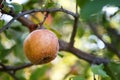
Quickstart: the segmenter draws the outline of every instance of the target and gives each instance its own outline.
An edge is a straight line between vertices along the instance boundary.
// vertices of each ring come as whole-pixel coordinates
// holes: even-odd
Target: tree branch
[[[66,51],[70,52],[75,55],[79,58],[83,59],[90,63],[99,64],[104,63],[102,64],[106,65],[111,61],[109,60],[104,58],[100,58],[90,54],[82,51],[76,48],[69,46],[69,43],[66,42],[62,40],[59,40],[60,47],[60,51],[63,50],[61,51]],[[1,63],[0,64],[5,67],[1,67],[0,70],[1,71],[9,72],[10,73],[9,71],[13,71],[14,73],[19,70],[21,69],[25,69],[24,68],[32,66],[34,64],[28,63],[18,66],[7,66]]]
[[[92,55],[89,53],[84,52],[74,47],[69,46],[69,43],[66,42],[62,40],[59,40],[60,48],[60,50],[66,51],[70,52],[78,57],[78,58],[83,59],[90,63],[99,64],[103,63],[105,65],[109,63],[110,61],[110,60],[102,58],[97,57],[93,55]]]
[[[72,47],[74,44],[74,39],[76,35],[77,29],[78,20],[78,16],[76,16],[75,18],[74,16],[74,21],[73,28],[70,40],[70,46]]]
[[[12,70],[16,71],[24,68],[29,67],[33,65],[32,63],[25,63],[25,64],[18,66],[7,66],[6,70],[7,69],[8,70]]]
[[[41,27],[47,18],[49,14],[49,12],[46,12],[46,13],[42,21],[42,22],[39,23],[40,27]]]
[[[16,71],[24,68],[29,67],[33,65],[32,63],[26,63],[22,65],[18,66],[7,66],[1,63],[1,64],[5,66],[3,67],[2,68],[1,66],[0,71],[11,71],[16,72]]]
[[[15,16],[16,15],[11,15],[14,16],[12,20],[11,20],[5,25],[0,29],[0,33],[9,28],[10,26],[14,21],[15,20],[19,18],[20,17],[24,16],[24,15],[36,12],[46,12],[50,13],[55,12],[63,12],[67,14],[74,16],[72,17],[76,17],[78,16],[74,13],[63,8],[54,8],[50,9],[35,9],[23,12]],[[6,13],[4,11],[1,12]]]
[[[93,23],[89,23],[89,26],[96,36],[102,41],[103,41],[103,42],[110,51],[115,52],[118,57],[120,58],[120,53],[118,49],[114,46],[111,44],[110,44],[103,40],[101,36],[98,32],[98,31]]]

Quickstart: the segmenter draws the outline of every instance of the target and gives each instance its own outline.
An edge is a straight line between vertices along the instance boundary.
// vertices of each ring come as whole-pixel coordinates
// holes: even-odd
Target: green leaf
[[[30,79],[31,80],[43,80],[41,78],[43,77],[48,68],[48,66],[44,66],[40,68],[38,68],[31,74]]]
[[[56,6],[57,4],[51,1],[49,1],[45,4],[45,8],[51,8]]]
[[[85,34],[83,33],[85,32],[82,26],[80,26],[79,28],[78,26],[77,33],[78,37],[82,38],[81,37]]]
[[[10,61],[8,59],[4,58],[0,61],[3,63],[8,63]]]
[[[21,5],[17,3],[12,3],[9,5],[12,5],[13,9],[16,14],[22,11],[23,8],[22,5]]]
[[[119,80],[120,78],[120,62],[118,61],[119,62],[115,61],[117,62],[110,62],[106,67],[105,65],[105,69],[108,74],[111,78],[111,80]]]
[[[80,76],[78,76],[70,78],[70,80],[86,80],[86,79]]]
[[[45,5],[45,8],[49,8],[54,6],[54,3],[49,1],[47,1]]]
[[[10,53],[12,49],[5,49],[1,43],[0,41],[0,60],[4,59],[4,57],[5,57]]]
[[[7,49],[5,50],[1,50],[0,53],[0,59],[2,59],[6,56],[11,52],[11,49]]]
[[[10,8],[8,5],[4,5],[4,7],[2,8],[5,12],[9,13],[11,9]]]
[[[25,77],[25,71],[24,70],[20,70],[18,71],[17,71],[15,75],[16,75],[19,80],[26,80]]]
[[[104,68],[103,64],[99,64],[101,65],[93,65],[92,64],[91,69],[93,73],[98,75],[102,77],[109,77],[103,69]]]
[[[48,28],[55,33],[58,38],[61,38],[62,36],[58,31],[52,28]]]
[[[77,5],[78,3],[80,7],[82,7],[90,0],[77,0]]]
[[[23,48],[22,42],[21,44],[19,43],[13,47],[14,55],[19,58],[22,62],[25,62],[26,58],[25,59],[25,54],[22,53],[24,53]]]
[[[0,42],[0,51],[4,49],[3,45],[1,44],[1,40]]]
[[[4,26],[5,22],[4,20],[0,20],[0,28]]]
[[[84,20],[89,20],[89,19],[93,18],[93,15],[97,15],[97,14],[101,13],[102,8],[106,5],[113,5],[113,6],[119,6],[120,5],[120,0],[88,0],[89,1],[85,0],[84,2],[83,0],[78,0],[79,3],[78,4],[81,7],[80,14],[83,20],[84,19]],[[85,3],[84,5],[81,5],[81,3],[83,1],[83,3]],[[98,4],[96,5],[96,4]],[[81,6],[82,6],[82,7]]]
[[[0,72],[0,80],[11,80],[11,76],[10,75],[6,73]]]
[[[62,55],[60,51],[58,54],[59,57],[63,58],[64,57],[63,53]]]

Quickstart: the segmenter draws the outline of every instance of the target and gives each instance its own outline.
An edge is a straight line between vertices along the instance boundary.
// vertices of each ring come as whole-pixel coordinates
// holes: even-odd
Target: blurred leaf
[[[28,0],[27,3],[23,4],[24,9],[26,10],[30,9],[34,9],[35,8],[34,5],[39,3],[40,2],[41,3],[45,0]],[[29,5],[31,6],[28,6]]]
[[[25,71],[24,70],[20,70],[16,72],[16,77],[20,80],[26,80],[25,77]]]
[[[12,50],[13,49],[5,49],[1,43],[0,41],[0,60],[4,59]]]
[[[18,27],[18,30],[13,29],[13,28],[16,28],[17,29],[17,26],[12,26],[12,28],[6,31],[5,31],[5,34],[6,34],[7,38],[11,39],[15,41],[14,47],[12,49],[13,50],[13,53],[15,57],[16,57],[20,59],[20,61],[25,62],[26,61],[26,58],[23,50],[23,40],[24,40],[22,36],[23,36],[24,33],[23,33],[23,30],[20,29],[21,26]],[[20,30],[19,29],[20,29]],[[18,30],[19,30],[19,31]]]
[[[9,4],[9,2],[8,4],[5,0],[3,4],[4,5],[2,9],[6,12],[9,13],[11,9],[10,10]]]
[[[43,77],[48,68],[48,66],[44,66],[40,68],[38,68],[33,72],[32,73],[30,77],[30,80],[43,80],[41,78]]]
[[[52,2],[54,1],[48,0],[47,1],[45,5],[45,8],[51,8],[56,6],[56,3]]]
[[[70,78],[70,80],[87,80],[85,78],[78,76]]]
[[[52,28],[49,29],[54,32],[58,38],[61,38],[62,36],[58,31]]]
[[[78,2],[81,2],[79,3],[78,4],[81,8],[80,13],[81,17],[85,20],[88,20],[94,18],[91,16],[96,15],[99,13],[101,13],[102,8],[106,5],[110,5],[119,6],[120,4],[120,0],[91,0],[87,1],[87,3],[81,7],[81,3],[83,1],[83,0],[78,0]],[[85,3],[86,1],[87,0],[84,1]]]
[[[84,31],[83,27],[78,27],[77,32],[78,37],[80,37],[81,38],[84,34],[85,31]]]
[[[9,62],[8,59],[3,58],[1,61],[3,63],[8,63]]]
[[[62,58],[65,56],[60,52],[59,51],[58,56],[60,56]]]
[[[1,51],[0,52],[0,60],[4,58],[6,56],[11,52],[11,49],[6,49]]]
[[[78,3],[80,7],[82,7],[90,0],[75,0],[77,1],[77,5]]]
[[[0,80],[12,80],[11,76],[6,73],[0,72]]]
[[[21,5],[17,3],[12,3],[9,5],[12,5],[13,9],[16,14],[22,11],[23,8],[22,5]]]
[[[4,49],[3,45],[1,44],[1,40],[0,42],[0,51]]]
[[[0,20],[0,28],[4,26],[5,22],[4,20]]]
[[[105,69],[107,73],[107,75],[108,73],[111,78],[111,80],[119,80],[120,78],[120,74],[119,76],[120,72],[120,62],[118,61],[119,62],[115,61],[117,62],[110,62],[106,67],[105,65]]]
[[[103,78],[102,76],[101,80],[114,80],[116,79],[112,79],[109,77],[105,77]]]
[[[91,69],[93,73],[103,77],[109,77],[103,69],[104,68],[103,64],[99,64],[101,65],[93,65],[92,64]]]
[[[22,44],[19,44],[18,42],[18,44],[14,46],[13,50],[16,57],[20,59],[20,60],[24,62],[26,60],[25,55],[24,53]]]

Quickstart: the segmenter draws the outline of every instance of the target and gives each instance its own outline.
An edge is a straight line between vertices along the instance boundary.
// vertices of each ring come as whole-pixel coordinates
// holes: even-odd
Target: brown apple
[[[24,41],[23,47],[24,49],[24,51],[28,59],[34,64],[40,64],[47,63],[53,60],[57,55],[57,53],[59,49],[59,45],[57,36],[51,31],[50,30],[42,29],[38,29],[40,30],[35,30],[28,35]]]

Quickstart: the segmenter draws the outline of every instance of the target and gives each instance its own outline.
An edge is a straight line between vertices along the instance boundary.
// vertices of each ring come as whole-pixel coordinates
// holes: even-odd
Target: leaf
[[[8,59],[4,58],[0,61],[3,63],[8,63],[10,61]]]
[[[92,64],[91,69],[93,73],[98,75],[102,77],[109,77],[103,69],[104,68],[103,64],[99,64],[101,65],[93,65]]]
[[[106,66],[105,65],[105,69],[110,77],[111,77],[111,80],[119,80],[120,78],[120,62],[119,61],[117,62],[118,61],[114,62],[113,61],[111,62]]]
[[[12,49],[5,49],[1,43],[0,41],[0,60],[4,59],[4,57],[5,57],[10,53]]]
[[[63,53],[62,55],[61,52],[58,52],[58,56],[62,58],[64,57]]]
[[[0,60],[7,56],[11,51],[11,49],[7,49],[5,50],[1,50],[0,53]]]
[[[20,70],[18,71],[17,71],[15,75],[18,76],[16,77],[20,79],[18,80],[26,80],[25,77],[25,71],[24,70]]]
[[[40,68],[38,68],[33,72],[32,73],[30,77],[30,80],[41,80],[41,79],[44,75],[46,71],[48,68],[48,66],[44,66]]]
[[[70,80],[86,80],[86,79],[80,76],[78,76],[70,78]]]
[[[80,7],[82,7],[90,0],[77,0],[77,5],[78,3]]]
[[[10,8],[8,5],[4,5],[4,7],[2,8],[5,12],[9,13],[11,9]]]
[[[26,55],[22,53],[24,53],[22,44],[19,43],[13,47],[14,55],[18,58],[23,62],[26,60],[25,56]]]
[[[0,28],[4,26],[5,22],[4,20],[0,20]]]
[[[17,3],[12,3],[9,5],[12,5],[13,9],[16,14],[22,11],[23,8],[22,5],[21,5]]]
[[[0,72],[0,80],[11,80],[11,76],[10,75],[6,73]]]
[[[4,49],[3,45],[1,44],[1,40],[0,42],[0,51]]]
[[[82,38],[81,37],[85,34],[83,33],[85,32],[82,26],[80,26],[79,28],[78,26],[77,33],[78,37]]]
[[[57,4],[51,1],[49,1],[45,4],[45,8],[51,8],[56,6]]]
[[[62,36],[58,31],[52,28],[48,28],[55,33],[58,38],[61,38]]]
[[[106,5],[108,5],[119,6],[120,2],[120,0],[87,0],[89,1],[86,0],[82,3],[86,3],[83,5],[81,5],[81,2],[84,0],[78,0],[79,3],[77,4],[81,7],[80,14],[82,18],[82,19],[87,20],[91,19],[92,17],[93,19],[93,15],[98,15],[96,14],[101,13],[102,8]],[[96,6],[96,4],[97,4],[97,5]]]
[[[45,7],[48,8],[55,6],[54,5],[54,3],[48,2],[47,2]]]

